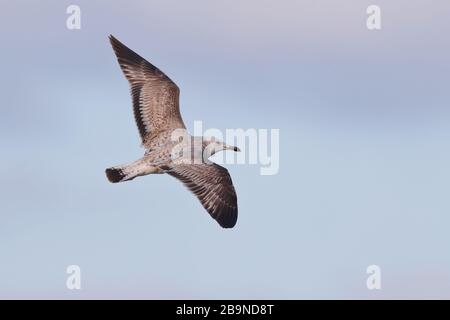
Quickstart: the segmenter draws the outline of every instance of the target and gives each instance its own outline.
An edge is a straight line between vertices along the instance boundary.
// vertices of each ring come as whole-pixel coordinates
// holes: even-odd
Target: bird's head
[[[206,152],[211,156],[220,151],[231,150],[231,151],[240,152],[240,150],[238,147],[225,144],[223,141],[218,140],[214,138],[210,139],[204,139],[203,142],[203,147]]]

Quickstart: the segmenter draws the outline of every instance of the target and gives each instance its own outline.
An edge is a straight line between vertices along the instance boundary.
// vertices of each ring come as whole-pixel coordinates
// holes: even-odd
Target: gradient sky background
[[[369,298],[450,298],[450,89],[450,2],[446,0],[340,0],[275,0],[112,1],[2,1],[1,37],[0,116],[0,298]],[[128,85],[120,70],[106,37],[111,33],[167,73],[181,87],[181,112],[190,131],[195,120],[203,120],[205,128],[280,128],[280,170],[277,176],[261,176],[256,165],[227,165],[239,196],[239,220],[234,230],[221,230],[179,181],[164,175],[150,176],[121,184],[111,185],[104,176],[104,168],[137,159],[142,153],[132,114]],[[366,29],[366,7],[374,3],[382,8],[382,30],[373,32]],[[78,264],[82,270],[82,291],[70,291],[65,287],[67,265]],[[366,268],[373,263],[382,268],[382,291],[369,291],[366,287]],[[77,3],[82,9],[82,30],[71,31],[66,28],[66,7]]]

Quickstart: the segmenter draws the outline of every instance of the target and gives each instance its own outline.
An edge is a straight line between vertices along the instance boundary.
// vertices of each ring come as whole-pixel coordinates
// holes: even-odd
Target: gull
[[[106,169],[106,176],[110,182],[115,183],[133,180],[137,177],[152,174],[167,174],[180,180],[191,192],[195,194],[208,213],[224,228],[231,228],[235,226],[238,214],[237,197],[230,175],[227,169],[212,162],[208,158],[217,152],[226,150],[241,151],[237,147],[228,145],[214,138],[194,137],[188,134],[179,110],[179,88],[169,77],[156,67],[123,44],[110,34],[109,39],[121,68],[130,85],[134,116],[145,152],[143,157],[131,163],[112,167]]]

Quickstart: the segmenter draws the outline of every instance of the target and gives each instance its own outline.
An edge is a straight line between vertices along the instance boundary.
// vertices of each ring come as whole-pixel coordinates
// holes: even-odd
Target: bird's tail
[[[107,177],[110,182],[115,183],[132,180],[138,176],[144,175],[149,173],[147,166],[143,158],[132,163],[124,165],[116,166],[109,168],[107,168],[105,172]]]
[[[120,182],[125,181],[127,175],[125,174],[123,169],[119,167],[112,167],[106,169],[106,175],[109,181],[113,183],[117,183]]]

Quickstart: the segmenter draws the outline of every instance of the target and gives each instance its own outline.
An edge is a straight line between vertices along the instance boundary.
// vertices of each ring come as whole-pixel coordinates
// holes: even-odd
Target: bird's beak
[[[239,152],[241,151],[238,147],[229,145],[224,145],[224,149],[227,150],[236,151],[234,152]]]

